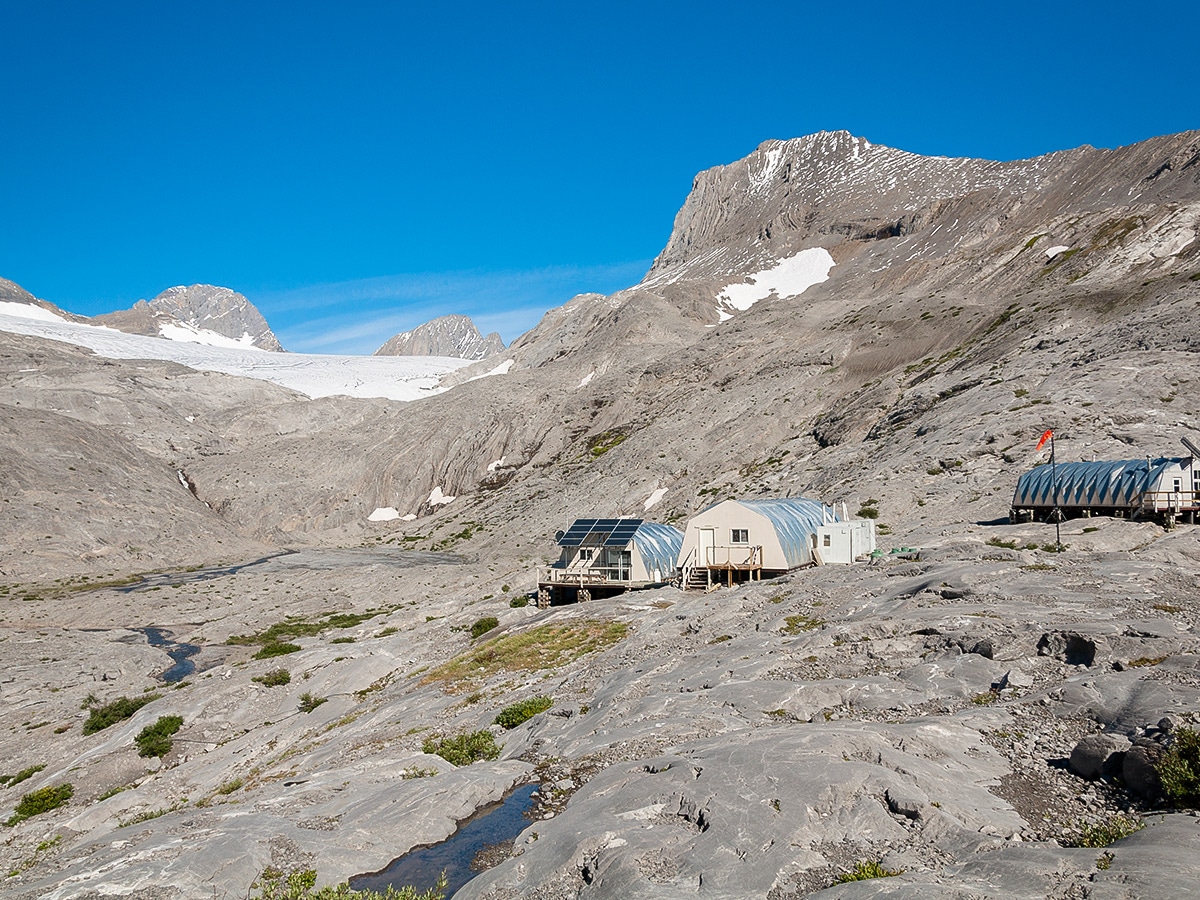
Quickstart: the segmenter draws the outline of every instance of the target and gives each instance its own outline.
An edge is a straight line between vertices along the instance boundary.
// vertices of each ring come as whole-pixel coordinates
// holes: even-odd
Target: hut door
[[[698,528],[698,553],[700,564],[706,566],[711,566],[714,562],[714,549],[716,545],[715,535],[716,528]]]

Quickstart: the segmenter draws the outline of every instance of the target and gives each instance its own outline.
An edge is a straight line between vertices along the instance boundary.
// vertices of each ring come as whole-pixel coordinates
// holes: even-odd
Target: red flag
[[[1053,430],[1047,430],[1041,437],[1035,449],[1035,452],[1040,451],[1047,441],[1053,436]]]

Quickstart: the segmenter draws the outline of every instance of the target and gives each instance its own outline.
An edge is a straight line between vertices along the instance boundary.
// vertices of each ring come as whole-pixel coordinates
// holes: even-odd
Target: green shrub
[[[468,765],[481,760],[495,760],[499,755],[501,748],[496,742],[490,731],[480,730],[475,732],[446,737],[432,737],[425,740],[422,748],[425,753],[437,755],[456,766]]]
[[[523,608],[528,606],[529,600],[527,596],[519,596],[511,599],[509,604],[511,608]]]
[[[40,764],[25,768],[16,774],[0,776],[0,786],[6,785],[10,787],[20,783],[26,780],[46,768],[45,764]]]
[[[118,722],[129,718],[145,705],[161,697],[156,693],[150,693],[134,699],[123,696],[102,706],[93,707],[83,727],[83,735],[89,735],[104,729]]]
[[[1146,825],[1140,817],[1130,815],[1116,814],[1101,823],[1084,823],[1080,825],[1075,835],[1066,839],[1064,845],[1070,847],[1093,848],[1103,848],[1140,830]]]
[[[32,817],[55,809],[65,804],[73,795],[73,786],[68,783],[60,785],[45,787],[26,794],[22,798],[15,808],[14,813],[5,823],[7,827],[12,827],[20,822]]]
[[[1200,731],[1185,727],[1177,730],[1171,745],[1158,762],[1156,768],[1167,797],[1180,807],[1200,808]]]
[[[326,702],[328,698],[315,696],[309,692],[305,692],[301,697],[299,703],[299,710],[305,713],[310,713],[322,704]]]
[[[471,625],[470,632],[472,639],[476,639],[500,625],[498,619],[493,616],[487,616],[479,619]]]
[[[298,644],[274,641],[263,645],[259,651],[254,654],[253,659],[267,659],[300,651],[302,649]]]
[[[867,880],[871,879],[896,876],[902,874],[903,870],[890,870],[883,866],[881,861],[860,861],[851,872],[842,873],[838,877],[836,883],[840,884],[850,882]]]
[[[217,788],[217,793],[223,795],[229,795],[240,789],[244,783],[243,779],[239,777],[223,783]]]
[[[282,668],[278,668],[267,672],[262,675],[253,677],[252,681],[271,687],[288,685],[291,679],[289,670]]]
[[[857,514],[860,518],[873,519],[877,519],[879,516],[879,510],[873,507],[864,505],[857,510]]]
[[[170,715],[160,717],[154,724],[146,726],[137,736],[135,740],[139,749],[139,755],[143,757],[163,757],[171,750],[172,744],[171,738],[182,726],[183,720],[180,716]]]
[[[398,888],[390,886],[382,893],[371,890],[356,891],[350,888],[347,883],[315,889],[317,874],[315,870],[299,870],[288,873],[273,868],[265,871],[251,887],[259,892],[250,895],[250,900],[344,900],[426,900],[442,900],[448,883],[444,871],[436,886],[423,893],[410,886]]]
[[[508,729],[515,728],[533,716],[550,708],[553,701],[549,696],[537,696],[511,705],[502,710],[494,719],[494,723]]]

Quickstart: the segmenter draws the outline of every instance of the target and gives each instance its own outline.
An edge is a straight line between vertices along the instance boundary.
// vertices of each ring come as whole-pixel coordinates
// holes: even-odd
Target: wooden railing
[[[763,546],[730,545],[705,547],[705,566],[712,568],[724,568],[745,569],[762,568]]]
[[[572,568],[562,568],[550,566],[543,566],[538,569],[538,580],[540,584],[555,584],[570,585],[624,583],[629,582],[631,573],[628,568],[614,567]]]

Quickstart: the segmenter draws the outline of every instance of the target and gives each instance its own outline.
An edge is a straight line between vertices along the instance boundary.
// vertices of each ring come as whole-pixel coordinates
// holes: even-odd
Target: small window
[[[826,533],[823,537],[823,546],[827,547],[831,547],[831,535]]]
[[[744,543],[748,543],[749,540],[748,535],[748,529],[732,529],[732,535],[731,542],[735,544]]]
[[[580,548],[579,557],[581,560],[588,561],[593,558],[593,548]]]

